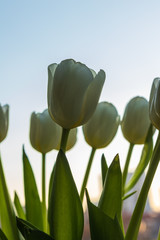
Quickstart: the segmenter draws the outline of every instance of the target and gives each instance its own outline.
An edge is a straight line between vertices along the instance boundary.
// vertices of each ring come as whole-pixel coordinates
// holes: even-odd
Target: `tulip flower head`
[[[83,131],[85,138],[86,142],[91,146],[96,149],[105,147],[111,142],[115,135],[117,131],[120,122],[120,118],[116,109],[113,104],[106,102],[102,102],[98,104],[96,109],[93,115],[87,123],[83,125]]]
[[[30,141],[33,148],[42,153],[46,153],[54,149],[56,149],[57,146],[60,141],[61,135],[61,127],[52,120],[49,114],[47,109],[41,113],[37,113],[33,112],[31,116],[30,123]]]
[[[0,142],[2,142],[5,138],[7,136],[9,121],[9,105],[5,104],[7,105],[1,106],[0,104]]]
[[[150,125],[149,112],[149,104],[147,100],[145,98],[137,96],[130,100],[125,109],[125,110],[121,124],[121,127],[123,135],[130,143],[135,144],[144,144],[147,134]]]
[[[153,125],[159,130],[160,130],[160,78],[155,78],[153,81],[153,82],[150,94],[149,107],[149,113],[150,119]]]
[[[53,120],[61,126],[66,129],[71,129],[76,127],[82,125],[87,122],[94,112],[98,103],[99,99],[105,79],[105,74],[103,70],[100,70],[97,75],[85,65],[79,62],[76,62],[72,59],[68,59],[63,61],[59,64],[53,64],[49,65],[48,70],[48,106],[49,112]]]

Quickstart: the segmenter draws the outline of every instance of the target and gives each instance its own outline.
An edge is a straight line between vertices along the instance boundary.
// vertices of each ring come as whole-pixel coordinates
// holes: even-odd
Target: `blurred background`
[[[9,129],[7,137],[0,146],[0,150],[9,190],[13,198],[15,189],[24,203],[22,164],[22,145],[24,144],[27,153],[36,176],[37,183],[40,191],[41,175],[41,155],[30,146],[29,136],[30,116],[33,111],[40,112],[47,108],[47,85],[48,79],[47,68],[50,63],[58,63],[67,58],[72,58],[85,64],[96,71],[103,69],[106,73],[106,81],[101,96],[100,101],[107,101],[114,104],[122,118],[125,107],[128,101],[133,97],[138,96],[142,96],[148,99],[152,82],[154,78],[160,76],[160,20],[159,16],[160,6],[160,2],[156,0],[151,1],[147,0],[135,1],[102,0],[98,1],[94,0],[84,0],[78,1],[74,0],[62,1],[46,0],[22,1],[18,0],[12,1],[7,1],[0,0],[0,30],[1,34],[0,41],[0,101],[1,105],[10,104],[10,120]],[[120,127],[118,132],[112,143],[107,148],[97,151],[95,157],[87,188],[93,201],[97,201],[101,190],[99,177],[100,173],[100,163],[101,153],[105,154],[108,165],[110,164],[114,156],[119,152],[122,169],[123,168],[127,153],[129,144],[122,136]],[[67,157],[69,161],[78,189],[80,189],[87,162],[90,154],[91,149],[85,142],[81,128],[78,128],[78,139],[74,148],[67,153]],[[160,168],[158,168],[149,196],[149,209],[155,212],[160,211],[160,186],[159,182]],[[134,171],[139,160],[142,147],[136,146],[131,160],[130,171]],[[52,151],[47,156],[47,182],[57,155],[57,151]]]

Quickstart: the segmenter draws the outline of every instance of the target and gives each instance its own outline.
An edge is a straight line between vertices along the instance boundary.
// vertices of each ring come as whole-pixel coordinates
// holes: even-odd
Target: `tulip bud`
[[[83,124],[87,122],[94,112],[98,103],[99,99],[105,79],[105,74],[103,70],[100,70],[98,74],[95,77],[92,70],[91,70],[85,65],[79,62],[75,62],[73,59],[68,59],[63,61],[59,64],[53,64],[49,65],[48,70],[48,106],[49,112],[53,120],[65,129],[69,129],[74,128]]]
[[[83,126],[83,131],[85,138],[86,142],[91,146],[96,149],[99,148],[103,148],[105,147],[111,142],[115,135],[119,126],[120,118],[116,109],[113,104],[106,102],[102,102],[98,104],[96,109],[93,115],[88,122],[84,125]]]
[[[155,78],[153,82],[150,94],[149,107],[149,113],[150,119],[152,123],[156,128],[160,130],[160,102],[159,104],[160,100],[160,78]]]
[[[156,90],[158,86],[160,79],[160,78],[155,78],[153,81],[151,89],[149,103],[149,108],[150,106],[153,98],[154,98]]]
[[[42,153],[46,153],[54,149],[56,149],[57,146],[60,141],[61,133],[61,127],[52,120],[49,114],[47,109],[41,113],[37,113],[33,112],[31,116],[30,125],[30,141],[33,148]]]
[[[1,106],[0,104],[0,142],[2,142],[5,138],[7,134],[8,130],[9,120],[9,105],[5,104],[7,105]]]
[[[147,134],[150,125],[149,112],[149,104],[147,100],[145,98],[141,97],[134,97],[134,98],[130,100],[125,109],[125,110],[122,121],[121,126],[122,131],[123,135],[130,143],[135,144],[144,144]]]
[[[77,140],[77,128],[74,128],[70,130],[69,133],[69,134],[66,147],[66,151],[70,150],[75,144]],[[58,151],[60,148],[61,139],[62,133],[62,129],[60,126],[61,130],[61,134],[59,143],[57,147],[56,148]]]

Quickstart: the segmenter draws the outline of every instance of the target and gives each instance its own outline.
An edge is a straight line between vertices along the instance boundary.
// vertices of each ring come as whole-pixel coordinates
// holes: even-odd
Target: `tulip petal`
[[[96,149],[106,147],[111,142],[115,135],[119,126],[120,118],[116,109],[113,104],[106,102],[100,102],[97,106],[97,107],[94,113],[87,123],[83,125],[83,131],[85,138],[86,142],[91,146]]]
[[[54,122],[48,112],[48,108],[41,113],[37,113],[33,112],[31,116],[30,125],[30,139],[32,147],[36,149],[38,151],[42,153],[46,153],[52,150],[57,148],[57,146],[61,139],[61,128],[58,124]]]
[[[0,107],[0,142],[2,142],[5,137],[5,118],[3,110],[1,104]]]
[[[149,104],[149,108],[150,108],[152,100],[155,94],[158,84],[158,83],[160,80],[160,78],[155,78],[153,81],[150,93]]]
[[[160,125],[159,122],[160,124],[160,119],[156,113],[155,111],[154,104],[154,96],[150,106],[149,113],[150,119],[152,123],[155,127],[155,128],[160,129]]]
[[[2,142],[5,138],[7,134],[9,122],[9,105],[5,104],[7,105],[1,106],[0,104],[0,142]]]
[[[61,137],[61,133],[60,135],[61,130],[59,125],[52,120],[48,112],[48,109],[47,109],[41,113],[38,116],[39,125],[38,123],[39,128],[39,132],[38,137],[39,141],[39,145],[42,153],[46,153],[54,149],[55,149],[59,141],[60,143]]]
[[[154,102],[154,106],[156,114],[160,119],[160,81],[158,81],[157,87],[155,93]]]
[[[91,71],[94,78],[96,77],[96,72],[92,69],[90,67],[90,71]]]
[[[37,131],[37,118],[35,113],[34,111],[31,115],[30,122],[30,140],[31,144],[34,148],[38,148],[34,146],[37,146],[37,141],[36,137],[37,139],[37,134],[35,134]]]
[[[96,75],[95,79],[91,82],[86,91],[85,94],[83,101],[83,103],[81,109],[80,118],[78,122],[76,123],[77,127],[78,125],[82,125],[86,123],[90,118],[93,114],[95,110],[98,103],[101,92],[104,84],[105,78],[105,72],[102,70],[101,69],[97,75]]]
[[[50,114],[50,110],[51,102],[52,94],[53,80],[56,68],[57,68],[57,64],[55,63],[48,66],[48,94],[47,92],[48,100],[48,106],[49,112]]]
[[[123,135],[130,143],[137,144],[144,144],[147,134],[150,125],[149,112],[149,104],[147,100],[145,98],[137,96],[137,97],[132,98],[127,105],[125,109],[125,110],[121,124],[121,127]]]

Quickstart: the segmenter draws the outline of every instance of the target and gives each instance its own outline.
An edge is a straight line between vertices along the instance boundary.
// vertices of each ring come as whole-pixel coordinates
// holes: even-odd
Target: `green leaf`
[[[50,229],[50,234],[57,240],[81,240],[82,238],[84,219],[82,206],[76,186],[66,157],[62,150],[60,150],[57,157],[51,192],[49,206],[49,210],[48,217]]]
[[[2,164],[1,160],[1,156],[0,158],[0,218],[2,230],[9,240],[18,240],[19,238],[18,229],[17,231],[16,223],[16,219],[15,215],[8,190],[6,182]]]
[[[86,190],[86,192],[87,202],[89,214],[90,230],[91,236],[91,240],[124,240],[123,234],[120,227],[119,223],[116,217],[113,219],[106,215],[102,210],[91,203],[88,194]]]
[[[159,230],[157,240],[160,240],[160,228]]]
[[[20,231],[21,231],[22,235],[24,235],[25,229],[32,230],[38,230],[38,228],[29,222],[23,219],[16,217],[17,226]]]
[[[108,167],[104,154],[102,154],[101,161],[101,165],[102,179],[102,183],[104,187],[105,178],[108,170]]]
[[[15,191],[14,199],[14,203],[18,216],[19,217],[25,220],[26,218],[24,210],[21,204],[18,196],[16,192]]]
[[[28,235],[26,239],[29,240],[54,240],[52,237],[43,232],[36,230],[32,230]]]
[[[128,183],[126,185],[125,189],[125,193],[129,192],[135,185],[143,173],[151,158],[153,149],[153,126],[151,125],[148,132],[144,146],[142,152],[140,160],[138,165],[136,169]]]
[[[17,224],[18,228],[23,236],[26,240],[55,240],[52,237],[45,233],[41,231],[34,226],[30,223],[22,219],[18,218],[17,219]]]
[[[119,157],[120,156],[116,155],[108,170],[107,175],[105,181],[104,187],[99,201],[98,207],[107,215],[113,219],[114,219],[116,215],[120,223],[121,221],[121,216],[122,196],[122,175],[120,167],[119,158]]]
[[[42,206],[40,200],[36,183],[33,171],[28,158],[23,147],[23,164],[24,182],[25,201],[26,215],[26,219],[37,227],[41,230],[43,230],[43,225]]]
[[[133,191],[135,192],[131,192],[131,193],[124,196],[123,196],[122,200],[124,201],[125,200],[136,193],[138,191]]]
[[[49,204],[51,196],[51,190],[53,185],[53,181],[55,169],[55,164],[54,164],[51,174],[49,182],[49,186],[48,199],[48,207],[49,205]]]
[[[0,228],[0,240],[8,240],[6,236]]]

